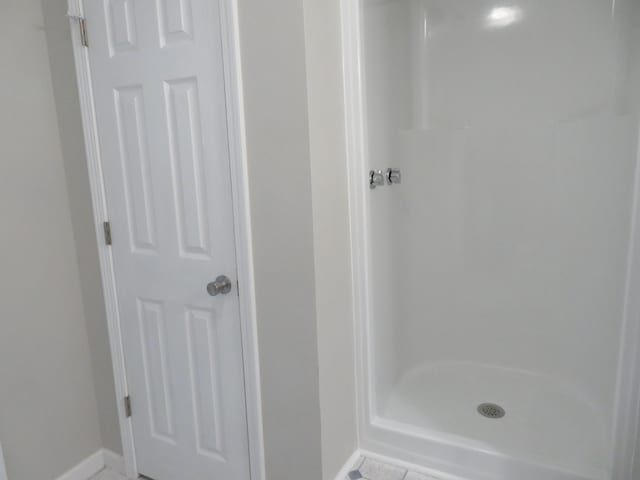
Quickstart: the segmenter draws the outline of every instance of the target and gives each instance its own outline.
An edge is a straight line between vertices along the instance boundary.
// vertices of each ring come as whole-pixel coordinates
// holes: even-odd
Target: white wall
[[[89,341],[92,373],[95,387],[102,446],[117,453],[122,452],[106,317],[96,242],[90,190],[84,146],[83,134],[70,33],[69,21],[66,16],[68,0],[41,0],[43,10],[45,31],[48,45],[49,59],[63,156],[64,170],[67,184],[76,256],[79,270],[83,307]]]
[[[373,0],[365,3],[363,22],[363,40],[362,45],[366,68],[366,79],[365,92],[372,101],[367,106],[367,135],[371,142],[366,153],[369,168],[377,171],[401,167],[398,143],[389,132],[409,128],[411,120],[412,91],[405,72],[410,72],[412,62],[409,24],[411,3],[404,1]],[[370,265],[373,291],[370,300],[372,342],[375,353],[372,362],[376,377],[374,385],[376,398],[384,398],[401,373],[401,359],[405,346],[400,338],[399,313],[404,306],[405,300],[399,287],[405,273],[399,266],[407,246],[401,243],[408,239],[399,233],[406,222],[399,207],[398,189],[379,188],[369,192],[369,225],[373,259]],[[407,171],[403,183],[407,183]]]
[[[42,480],[54,478],[102,446],[82,299],[64,168],[56,116],[41,5],[40,0],[4,0],[0,5],[0,55],[3,65],[3,87],[0,91],[0,216],[2,223],[0,258],[0,435],[10,480]]]
[[[611,20],[611,2],[596,0],[523,0],[512,3],[514,24],[490,23],[491,2],[436,2],[368,2],[365,26],[368,100],[372,167],[399,166],[403,171],[403,183],[388,200],[381,191],[372,195],[374,258],[393,257],[392,267],[377,278],[377,298],[386,295],[397,300],[394,308],[374,310],[381,324],[391,324],[397,337],[385,336],[402,372],[440,361],[465,361],[543,372],[577,387],[605,412],[611,412],[620,335],[636,144],[636,118],[619,108],[621,98],[627,98],[627,53],[620,43],[628,35],[619,10]],[[427,8],[426,20],[417,14],[418,8]]]
[[[321,478],[320,408],[318,386],[318,348],[317,344],[311,182],[305,63],[305,44],[302,2],[291,0],[268,2],[261,0],[239,0],[239,14],[250,189],[251,222],[253,233],[258,334],[267,476],[268,480],[280,480],[303,477],[315,480]]]
[[[333,480],[345,461],[357,449],[355,398],[355,388],[350,241],[350,233],[347,191],[347,174],[342,66],[340,2],[336,0],[304,0],[306,56],[313,204],[318,344],[320,371],[320,405],[321,411],[323,479]]]

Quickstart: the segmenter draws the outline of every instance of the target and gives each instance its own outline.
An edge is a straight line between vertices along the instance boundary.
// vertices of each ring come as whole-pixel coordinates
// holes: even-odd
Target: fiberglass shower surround
[[[368,410],[363,437],[366,446],[461,475],[472,471],[477,480],[505,474],[520,480],[612,480],[616,398],[638,153],[638,101],[640,97],[640,2],[633,0],[520,0],[506,4],[485,0],[361,0],[354,16],[359,24],[364,164],[367,172],[398,168],[403,182],[362,191],[367,241],[368,316],[361,323],[366,381],[364,398]]]

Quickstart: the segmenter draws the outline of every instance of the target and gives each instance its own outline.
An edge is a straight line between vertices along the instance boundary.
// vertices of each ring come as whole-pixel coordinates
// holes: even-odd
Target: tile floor
[[[403,468],[396,466],[387,464],[368,458],[360,458],[345,480],[439,480],[434,477],[427,476],[413,472],[410,472]]]
[[[375,460],[367,458],[360,458],[349,474],[344,480],[438,480],[438,479],[413,472],[410,472],[403,468],[392,465],[385,464]],[[126,480],[126,478],[112,471],[105,469],[90,479],[93,480]]]
[[[105,469],[90,479],[91,480],[126,480],[126,478],[110,470],[106,469]]]

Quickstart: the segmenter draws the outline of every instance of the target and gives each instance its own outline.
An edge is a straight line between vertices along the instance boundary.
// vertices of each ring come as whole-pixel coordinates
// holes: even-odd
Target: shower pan
[[[474,480],[632,480],[637,439],[639,378],[638,359],[640,308],[640,238],[637,234],[638,146],[640,91],[640,0],[342,0],[356,327],[360,439],[364,449],[410,462],[454,478]]]

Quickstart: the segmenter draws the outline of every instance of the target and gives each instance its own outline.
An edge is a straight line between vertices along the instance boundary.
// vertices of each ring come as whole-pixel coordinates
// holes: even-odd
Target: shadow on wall
[[[0,248],[0,393],[0,431],[8,475],[13,480],[29,480],[55,477],[102,447],[100,434],[76,253],[52,86],[47,44],[43,25],[42,4],[38,1],[7,0],[0,3],[0,57],[5,66],[0,103],[0,212],[3,224]]]
[[[74,240],[79,272],[82,299],[90,350],[92,370],[95,388],[101,436],[104,447],[117,453],[122,453],[106,318],[95,233],[89,180],[85,155],[82,126],[69,24],[66,14],[67,0],[42,0],[45,33],[48,45],[52,81],[66,178]]]

